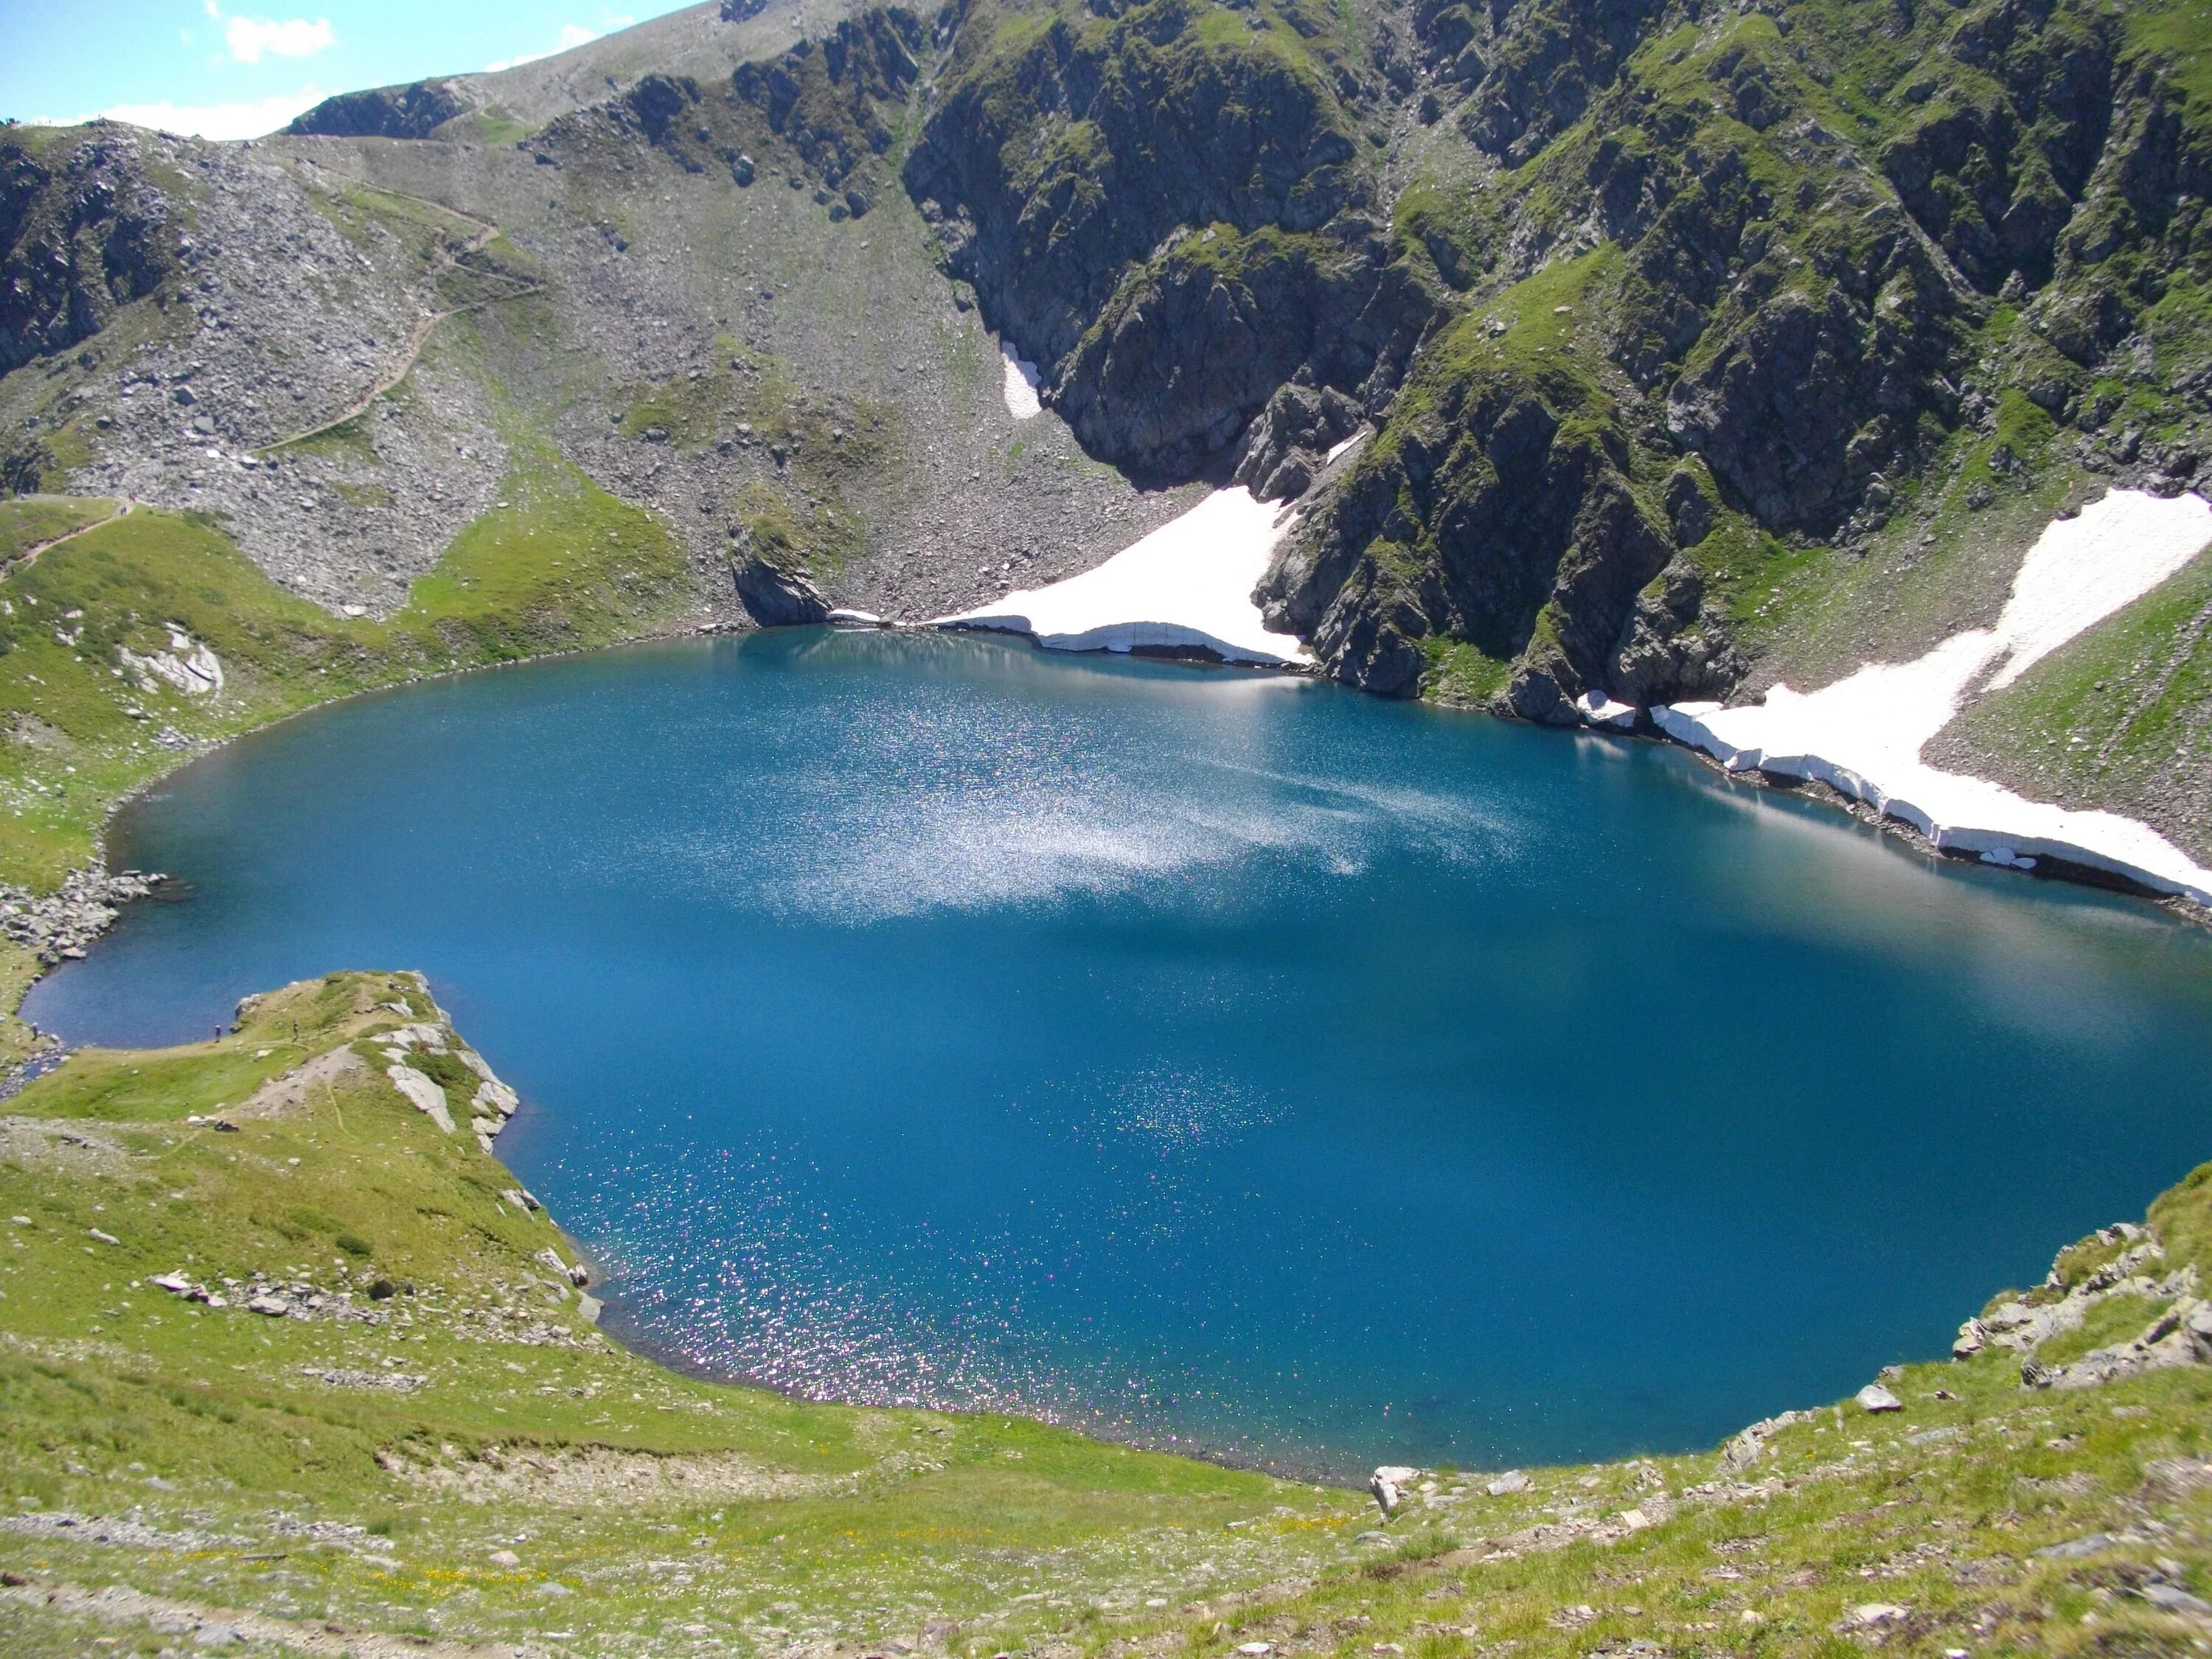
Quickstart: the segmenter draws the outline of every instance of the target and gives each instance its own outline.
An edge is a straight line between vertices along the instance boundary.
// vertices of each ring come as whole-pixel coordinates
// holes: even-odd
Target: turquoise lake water
[[[1382,1461],[1481,1468],[1710,1444],[1753,1419],[1848,1393],[1890,1360],[1936,1356],[1993,1290],[2039,1278],[2056,1247],[2146,1202],[2212,1151],[2212,939],[2139,903],[1976,868],[1940,868],[1830,811],[1721,783],[1680,751],[1395,704],[1290,678],[1040,653],[988,640],[800,632],[623,651],[440,683],[343,704],[232,745],[184,771],[118,821],[116,861],[182,877],[189,898],[137,907],[94,953],[37,987],[26,1013],[75,1040],[142,1043],[204,1036],[243,994],[341,967],[415,968],[526,1103],[501,1152],[611,1277],[611,1329],[681,1363],[824,1397],[1007,1409],[1303,1473],[1353,1475]]]

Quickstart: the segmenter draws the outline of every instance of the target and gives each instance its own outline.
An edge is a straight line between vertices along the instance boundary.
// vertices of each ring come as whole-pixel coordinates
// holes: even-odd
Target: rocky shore
[[[90,945],[115,921],[123,906],[152,893],[166,878],[159,874],[130,871],[111,873],[95,866],[70,872],[57,891],[43,895],[19,886],[0,883],[0,933],[9,943],[30,951],[43,968],[52,968],[64,960],[82,958]]]

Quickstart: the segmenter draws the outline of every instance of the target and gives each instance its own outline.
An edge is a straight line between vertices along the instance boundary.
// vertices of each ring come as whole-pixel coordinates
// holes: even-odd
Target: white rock
[[[491,1565],[503,1569],[511,1570],[520,1567],[520,1558],[511,1550],[501,1548],[490,1553],[486,1559]]]
[[[1376,1469],[1370,1476],[1369,1489],[1386,1517],[1395,1513],[1404,1504],[1407,1486],[1419,1474],[1417,1469],[1399,1466],[1384,1466]]]
[[[1855,1607],[1846,1617],[1845,1623],[1856,1628],[1871,1628],[1902,1620],[1909,1617],[1909,1608],[1895,1604],[1872,1602]]]
[[[189,1295],[192,1288],[191,1281],[180,1272],[153,1277],[147,1281],[150,1285],[179,1295]]]
[[[495,1079],[490,1079],[481,1084],[472,1097],[472,1104],[479,1108],[496,1112],[502,1117],[512,1116],[519,1107],[519,1097],[509,1086]]]
[[[168,684],[186,696],[199,696],[222,690],[226,679],[222,665],[212,648],[172,628],[170,635],[172,650],[141,657],[125,648],[118,648],[118,665],[143,681],[149,677]]]
[[[1871,1383],[1860,1389],[1855,1397],[1857,1404],[1869,1413],[1880,1413],[1902,1411],[1902,1401],[1890,1389],[1878,1383]]]
[[[1484,1488],[1487,1494],[1493,1497],[1508,1495],[1527,1490],[1531,1484],[1529,1477],[1521,1471],[1514,1470],[1504,1474],[1489,1482]]]
[[[456,1133],[456,1125],[451,1115],[443,1088],[426,1074],[404,1065],[396,1064],[387,1066],[386,1073],[399,1093],[437,1123],[441,1130],[449,1134]]]

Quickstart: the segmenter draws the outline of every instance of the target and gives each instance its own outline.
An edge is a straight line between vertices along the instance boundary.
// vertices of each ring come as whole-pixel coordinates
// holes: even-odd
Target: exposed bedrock
[[[284,131],[293,135],[410,139],[426,139],[446,122],[463,113],[466,106],[444,82],[433,81],[339,94],[325,100],[295,119]]]
[[[907,189],[938,228],[949,272],[973,284],[987,319],[1045,369],[1047,391],[1093,455],[1148,474],[1188,477],[1223,453],[1291,375],[1381,399],[1437,313],[1434,300],[1395,253],[1346,102],[1374,96],[1328,14],[1291,11],[1310,51],[1335,70],[1334,85],[1273,52],[1223,40],[1198,27],[1207,9],[1182,0],[1152,0],[1098,31],[1079,31],[1062,17],[1012,46],[982,19],[960,28],[939,103],[903,168]]]
[[[1268,624],[1307,636],[1332,672],[1386,695],[1414,695],[1429,663],[1426,641],[1443,634],[1472,642],[1492,659],[1529,659],[1512,695],[1516,708],[1534,718],[1571,718],[1565,707],[1586,687],[1601,683],[1641,587],[1664,567],[1673,549],[1667,532],[1650,523],[1623,482],[1629,442],[1601,408],[1559,396],[1503,368],[1490,373],[1455,359],[1448,340],[1409,386],[1406,399],[1421,412],[1394,418],[1347,477],[1310,512],[1259,591]]]
[[[1791,548],[1858,556],[1908,503],[1933,526],[1950,490],[1973,513],[2080,456],[2093,471],[2172,492],[2204,468],[2208,446],[2169,443],[2154,457],[2129,399],[2191,430],[2212,412],[2197,314],[2172,283],[2212,248],[2212,147],[2169,63],[2114,15],[2058,0],[1989,0],[1954,10],[1792,8],[1766,18],[1711,13],[1661,47],[1657,5],[1541,0],[1486,8],[1421,0],[1378,39],[1378,63],[1406,94],[1427,77],[1419,121],[1445,122],[1515,171],[1400,198],[1385,269],[1419,273],[1456,315],[1429,333],[1401,388],[1358,382],[1377,435],[1338,477],[1323,480],[1260,592],[1272,623],[1308,636],[1326,672],[1395,696],[1441,690],[1538,720],[1570,720],[1585,692],[1630,703],[1729,696],[1760,664],[1725,582]],[[1891,46],[1869,112],[1843,121],[1834,98],[1839,71],[1866,52],[1869,29]],[[2031,463],[2014,432],[2044,446]]]
[[[831,609],[830,602],[804,570],[790,568],[757,554],[734,566],[734,580],[739,599],[753,621],[764,627],[816,625],[827,620]]]
[[[179,262],[189,245],[173,226],[169,199],[136,165],[130,143],[113,144],[95,127],[79,143],[37,157],[23,144],[0,138],[0,374],[43,355],[67,350],[103,330],[118,307],[153,292]]]

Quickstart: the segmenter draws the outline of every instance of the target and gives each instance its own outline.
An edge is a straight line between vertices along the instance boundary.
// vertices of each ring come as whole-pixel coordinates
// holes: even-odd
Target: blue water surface
[[[1827,810],[1718,782],[1679,750],[1408,707],[1284,678],[1040,653],[989,640],[798,632],[615,652],[426,685],[324,709],[202,759],[120,818],[115,859],[182,877],[188,900],[138,906],[93,954],[36,988],[27,1013],[76,1041],[145,1043],[200,1036],[244,994],[341,967],[415,968],[527,1104],[500,1151],[611,1277],[613,1328],[671,1358],[820,1396],[1019,1411],[1297,1472],[1346,1475],[1384,1461],[1474,1468],[1706,1445],[1752,1419],[1848,1392],[1890,1360],[1934,1356],[1995,1288],[2038,1277],[2057,1246],[2142,1206],[2212,1149],[2212,939],[2136,902],[1926,860]]]

